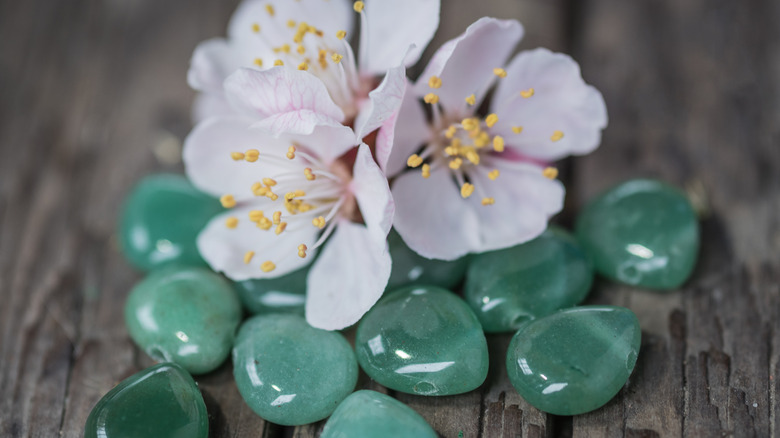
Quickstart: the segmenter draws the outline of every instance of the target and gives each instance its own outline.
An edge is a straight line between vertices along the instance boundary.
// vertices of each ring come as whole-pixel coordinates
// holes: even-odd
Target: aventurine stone
[[[162,174],[146,177],[137,184],[125,201],[120,222],[120,237],[122,250],[126,258],[134,265],[143,270],[151,270],[166,265],[205,266],[196,246],[196,237],[212,217],[222,210],[219,201],[197,190],[185,177],[171,174]]]
[[[699,246],[699,228],[695,213],[686,197],[677,189],[661,182],[652,180],[632,180],[612,188],[589,203],[577,219],[576,234],[583,247],[592,257],[597,271],[606,277],[632,285],[658,289],[671,289],[679,287],[690,275],[695,265]]]
[[[467,392],[480,386],[486,378],[488,369],[488,354],[486,340],[478,320],[467,304],[449,291],[434,287],[409,287],[391,293],[380,300],[363,318],[358,327],[356,341],[356,350],[359,362],[364,371],[373,379],[386,387],[403,392],[422,395],[449,395]]]
[[[249,312],[255,314],[280,313],[291,313],[303,316],[305,308],[306,280],[310,266],[277,278],[247,280],[233,283],[242,302]]]
[[[640,344],[641,333],[637,317],[628,309],[611,306],[584,306],[560,311],[554,314],[532,321],[521,328],[513,337],[507,353],[506,366],[511,383],[525,400],[540,410],[557,415],[578,415],[601,407],[614,397],[625,384],[635,365]]]
[[[393,229],[388,236],[389,249],[393,264],[391,273],[386,290],[391,291],[401,287],[416,284],[421,284],[441,287],[447,289],[453,288],[461,283],[468,265],[468,257],[463,257],[457,260],[449,261],[427,259],[419,255],[408,247]]]
[[[171,363],[161,363],[131,376],[120,383],[105,395],[92,410],[85,425],[85,438],[133,438],[144,437],[167,438],[206,438],[208,434],[208,418],[205,403],[192,377],[178,365]]]
[[[408,406],[393,398],[378,392],[367,390],[361,390],[350,395],[341,403],[326,423],[320,438],[357,438],[361,437],[382,438],[398,438],[402,437],[417,438],[437,438],[437,434],[420,415]]]
[[[205,268],[189,268],[169,267],[153,273],[134,287],[129,296],[125,308],[125,320],[130,335],[136,343],[155,360],[176,362],[193,374],[202,374],[217,368],[227,358],[233,345],[234,336],[242,315],[241,305],[229,283],[220,276]]]
[[[574,238],[562,229],[552,226],[541,235],[528,243],[502,250],[475,255],[470,262],[464,290],[465,299],[479,319],[485,332],[515,332],[521,325],[534,318],[550,314],[559,309],[573,306],[582,301],[589,292],[594,276],[592,265]]]
[[[234,375],[239,391],[251,409],[266,420],[283,425],[302,425],[320,420],[331,414],[342,400],[354,390],[357,380],[358,368],[353,349],[340,333],[311,328],[301,316],[293,315],[273,314],[256,316],[246,321],[240,329],[233,352]]]

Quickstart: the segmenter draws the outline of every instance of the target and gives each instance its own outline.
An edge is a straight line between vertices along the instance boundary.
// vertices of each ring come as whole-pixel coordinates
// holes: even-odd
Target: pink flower
[[[601,94],[582,80],[578,65],[570,57],[543,49],[522,52],[505,63],[524,32],[517,21],[483,18],[471,25],[464,34],[446,43],[437,51],[418,81],[406,94],[398,116],[395,142],[385,170],[389,176],[398,175],[391,189],[397,206],[394,226],[409,246],[425,257],[452,260],[468,253],[494,250],[515,245],[533,239],[546,228],[548,219],[562,208],[564,188],[556,179],[557,170],[544,164],[571,154],[580,155],[593,151],[600,143],[601,131],[607,125],[607,113]],[[476,111],[492,87],[494,91],[487,117],[477,117]],[[429,124],[419,102],[420,97],[431,107],[432,118]]]

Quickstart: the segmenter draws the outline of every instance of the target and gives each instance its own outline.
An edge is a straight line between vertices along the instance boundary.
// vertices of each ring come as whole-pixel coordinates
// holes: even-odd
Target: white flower
[[[308,274],[306,312],[307,321],[315,327],[332,330],[346,327],[356,322],[380,297],[389,278],[391,261],[387,248],[386,237],[391,225],[394,207],[386,178],[373,159],[367,145],[362,144],[355,150],[355,136],[351,129],[340,125],[315,127],[311,134],[274,136],[253,126],[257,120],[240,116],[214,117],[199,124],[186,139],[184,160],[188,177],[201,190],[219,197],[228,211],[214,218],[200,234],[197,242],[200,253],[212,268],[235,280],[275,277],[295,271],[310,263],[322,245],[322,249]]]
[[[423,256],[441,259],[454,259],[471,252],[483,252],[515,245],[534,238],[546,228],[548,218],[562,209],[564,188],[556,179],[557,169],[545,166],[547,162],[572,154],[588,154],[600,144],[601,131],[607,124],[606,108],[600,93],[582,80],[578,65],[570,57],[540,49],[520,53],[505,66],[508,57],[524,32],[519,22],[484,18],[471,25],[463,35],[444,44],[435,54],[418,81],[407,93],[398,116],[395,142],[386,169],[388,176],[398,175],[391,188],[397,207],[394,226],[409,246]],[[496,85],[486,118],[477,117],[476,113],[488,91]],[[419,101],[420,97],[431,106],[432,120],[428,123]],[[402,173],[408,166],[417,169]]]
[[[196,118],[201,120],[209,116],[222,115],[234,111],[226,101],[223,86],[241,93],[247,91],[263,98],[254,103],[262,119],[258,124],[275,134],[288,133],[309,134],[320,122],[350,124],[354,121],[356,139],[386,125],[377,141],[377,158],[383,166],[392,143],[393,116],[401,102],[405,85],[405,67],[416,62],[438,27],[440,0],[378,0],[358,1],[351,4],[344,0],[245,0],[236,11],[229,26],[227,39],[211,39],[200,44],[194,53],[188,77],[190,85],[203,93],[196,104]],[[357,63],[347,37],[352,33],[355,11],[361,19],[360,55]],[[377,87],[377,76],[386,75]]]

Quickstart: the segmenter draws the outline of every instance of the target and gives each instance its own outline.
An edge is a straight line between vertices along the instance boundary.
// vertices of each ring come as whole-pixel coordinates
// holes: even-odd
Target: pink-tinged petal
[[[288,136],[291,141],[304,147],[306,150],[319,159],[327,166],[348,151],[358,145],[359,141],[355,137],[354,131],[350,128],[334,122],[327,124],[319,124],[314,126],[311,134],[307,135],[294,135]]]
[[[354,194],[367,228],[372,235],[379,244],[385,241],[392,225],[395,208],[391,192],[386,177],[373,158],[369,147],[365,144],[360,144],[353,170],[353,177],[349,189]]]
[[[231,152],[244,152],[250,149],[256,149],[262,153],[270,153],[284,158],[290,141],[275,138],[266,132],[250,128],[252,121],[242,117],[230,117],[209,119],[197,125],[186,138],[183,151],[183,159],[187,175],[194,185],[203,191],[218,197],[229,193],[240,202],[254,197],[251,191],[252,184],[265,178],[279,173],[277,161],[268,161],[262,158],[253,163],[242,160],[236,161],[231,156]]]
[[[389,69],[402,63],[409,66],[417,62],[439,26],[440,0],[368,0],[365,7],[365,24],[361,30],[361,56],[360,63],[362,72],[374,75],[381,74]]]
[[[389,177],[394,176],[407,168],[407,160],[410,155],[418,151],[422,145],[430,141],[432,135],[431,128],[427,121],[422,104],[412,91],[409,84],[397,115],[394,130],[389,132],[394,135],[388,142],[392,146],[391,150],[384,144],[380,145],[381,131],[377,141],[377,158],[380,164],[385,161],[384,170]],[[387,158],[383,158],[389,149],[390,153]]]
[[[571,154],[580,155],[593,151],[600,144],[601,132],[607,125],[607,110],[601,94],[593,87],[585,83],[581,76],[578,64],[568,56],[541,48],[522,52],[512,60],[507,69],[507,77],[498,84],[493,101],[493,111],[500,117],[492,132],[504,136],[507,145],[526,155],[543,160],[554,160]],[[521,91],[527,93],[533,87],[533,96],[526,98],[521,96]],[[522,126],[522,132],[516,135],[512,130],[512,126]],[[559,130],[563,137],[553,136]]]
[[[259,71],[243,68],[230,75],[225,82],[225,88],[229,100],[235,107],[248,115],[261,121],[258,126],[268,129],[276,136],[283,133],[296,134],[310,134],[318,124],[330,124],[343,121],[344,113],[332,100],[327,89],[320,79],[307,72],[281,67],[276,67],[265,71]]]
[[[466,108],[465,98],[474,93],[478,106],[495,79],[494,69],[504,66],[507,59],[523,35],[523,27],[516,20],[500,20],[486,17],[480,19],[468,27],[464,34],[446,43],[436,52],[415,86],[417,96],[423,96],[430,92],[437,93],[441,104],[445,109],[456,113]],[[442,84],[439,89],[431,89],[428,85],[429,78],[434,75],[441,78]]]
[[[378,87],[369,93],[369,98],[365,103],[358,115],[355,122],[355,130],[358,139],[362,139],[367,135],[382,126],[387,120],[392,118],[397,113],[402,102],[406,85],[405,66],[399,66],[388,70],[383,80]]]
[[[311,247],[316,240],[319,231],[316,227],[308,226],[293,230],[289,228],[280,234],[275,234],[274,229],[262,230],[249,220],[249,212],[255,208],[262,209],[263,204],[255,206],[249,205],[226,212],[214,217],[198,236],[197,245],[201,255],[214,271],[221,272],[235,281],[257,278],[274,278],[295,271],[307,265],[315,256],[315,251],[310,251],[305,259],[297,257],[297,248],[301,243]],[[275,264],[275,269],[265,273],[260,267],[267,260]],[[231,229],[226,226],[227,218],[238,218],[238,225]],[[245,256],[250,250],[255,252],[249,263],[245,263]]]
[[[225,79],[242,65],[242,60],[234,45],[222,38],[214,38],[200,43],[196,48],[193,54],[187,76],[188,83],[193,89],[214,93],[223,93],[223,83]]]
[[[450,170],[443,165],[433,169],[429,178],[424,179],[418,170],[401,174],[393,183],[392,192],[396,205],[394,224],[395,228],[409,247],[424,257],[448,260],[454,260],[472,251],[474,247],[479,247],[481,230],[478,216],[470,206],[468,200],[461,199],[459,187],[452,178]]]
[[[197,95],[193,101],[192,116],[193,122],[196,124],[209,118],[225,116],[232,116],[236,115],[236,111],[230,104],[223,93],[204,92]]]
[[[549,217],[559,212],[563,208],[564,188],[560,181],[547,179],[542,174],[544,168],[533,164],[518,162],[514,163],[495,158],[487,159],[476,171],[469,172],[470,178],[475,187],[475,193],[468,199],[470,207],[478,216],[480,235],[479,244],[471,248],[471,252],[485,252],[513,246],[530,240],[536,237],[546,229]],[[500,176],[495,180],[490,180],[487,174],[492,169],[500,170]],[[486,206],[482,205],[482,197],[493,197],[496,203]]]
[[[354,324],[372,307],[381,296],[388,281],[391,269],[391,259],[384,241],[382,246],[377,245],[369,230],[362,225],[342,219],[308,274],[307,285],[306,318],[309,324],[315,327],[328,330],[339,330]]]

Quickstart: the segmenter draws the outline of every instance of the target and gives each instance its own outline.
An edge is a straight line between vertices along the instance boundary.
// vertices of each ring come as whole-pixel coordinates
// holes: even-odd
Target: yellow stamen
[[[499,170],[495,169],[491,171],[488,174],[489,179],[494,180],[495,180],[499,177],[500,173]]]
[[[253,193],[256,192],[262,188],[262,183],[258,182],[256,182],[251,186],[251,190]]]
[[[286,153],[286,157],[291,160],[295,158],[295,153],[296,149],[295,146],[291,146],[288,148],[288,152]]]
[[[505,69],[501,68],[494,68],[493,71],[494,75],[495,75],[501,78],[505,78],[507,75],[507,73]]]
[[[528,90],[524,90],[520,92],[521,96],[524,98],[529,98],[533,96],[534,96],[535,92],[534,88],[529,88]]]
[[[221,196],[220,201],[221,203],[224,208],[231,208],[235,207],[236,203],[235,199],[234,199],[233,195],[228,194]]]
[[[439,96],[434,93],[429,93],[424,96],[424,102],[428,104],[437,104],[439,100]]]
[[[492,127],[498,122],[498,118],[497,114],[493,113],[486,117],[485,121],[488,127]]]
[[[290,28],[294,28],[296,26],[296,22],[293,20],[291,19],[287,21],[287,26]]]
[[[273,224],[275,225],[279,225],[281,222],[281,217],[282,213],[281,211],[277,211],[273,213]]]
[[[274,61],[274,66],[283,66],[284,64],[284,62],[280,59],[278,59]]]
[[[465,130],[469,131],[473,131],[479,129],[479,120],[476,118],[467,118],[462,120],[462,124]]]
[[[262,67],[263,65],[263,60],[260,58],[255,58],[254,60],[254,64],[259,67]]]
[[[272,200],[272,201],[276,201],[278,199],[278,195],[270,192],[268,193],[270,194],[266,196]]]
[[[336,63],[340,63],[343,57],[343,55],[337,53],[333,53],[331,57],[332,60]]]
[[[307,63],[305,62],[302,63],[298,65],[298,70],[307,71],[309,67]]]
[[[274,263],[270,261],[267,261],[262,263],[261,267],[260,267],[263,272],[269,272],[273,271],[276,267]]]
[[[470,197],[474,190],[474,186],[472,184],[468,183],[464,183],[462,187],[461,188],[461,195],[464,199]]]
[[[342,40],[346,37],[347,33],[345,30],[339,30],[336,34],[337,38],[340,40]]]
[[[285,194],[285,199],[289,201],[294,199],[295,197],[295,193],[293,192],[289,192]]]
[[[245,156],[246,161],[251,162],[255,162],[258,160],[259,156],[259,151],[255,149],[251,149],[246,151]]]
[[[265,217],[262,217],[258,222],[258,227],[264,230],[269,230],[272,226],[273,225],[271,220]]]
[[[455,156],[459,154],[459,150],[457,147],[453,146],[447,146],[444,150],[445,154],[449,156]]]
[[[244,256],[244,260],[243,258],[245,264],[249,264],[256,253],[253,251],[247,251]]]
[[[512,130],[515,134],[519,134],[522,133],[523,129],[523,127],[521,126],[514,126],[513,125]]]
[[[306,256],[307,246],[304,244],[300,244],[298,247],[298,256],[302,258],[305,258]]]
[[[270,190],[269,188],[260,186],[262,187],[259,187],[255,190],[253,190],[253,194],[256,196],[266,196],[269,194]]]
[[[452,125],[448,127],[445,133],[445,137],[449,139],[452,139],[455,135],[457,132],[457,127],[453,125]]]
[[[320,229],[324,228],[324,227],[326,223],[325,218],[322,216],[318,216],[320,217],[315,218],[312,220],[312,224]]]
[[[449,162],[449,166],[452,170],[456,170],[460,168],[462,165],[463,160],[460,158],[455,158]]]
[[[305,168],[304,170],[304,174],[306,178],[308,181],[312,181],[316,179],[316,177],[313,173],[311,168]]]
[[[421,171],[422,173],[422,177],[427,179],[428,178],[430,177],[430,165],[428,164],[423,164]]]
[[[419,156],[416,154],[412,154],[407,160],[407,165],[410,167],[415,168],[419,166],[423,163],[423,159]]]
[[[491,197],[484,197],[481,202],[483,206],[493,205],[495,203],[495,199]]]
[[[480,156],[474,150],[470,150],[466,152],[465,156],[469,162],[470,162],[475,165],[478,165],[480,162]]]
[[[261,29],[258,23],[253,23],[251,26],[252,31],[255,33],[259,33]]]
[[[264,215],[263,211],[259,210],[251,210],[249,213],[249,217],[252,222],[257,222],[261,220],[264,216]]]
[[[267,186],[272,187],[276,185],[277,185],[277,181],[271,178],[263,178],[263,184],[265,184]]]
[[[552,167],[548,167],[543,170],[543,176],[549,179],[555,179],[558,175],[558,171],[556,168]]]
[[[287,224],[286,222],[282,222],[278,224],[276,230],[275,229],[275,234],[278,235],[282,233],[286,228]]]
[[[232,152],[231,154],[231,158],[236,161],[239,161],[244,159],[245,157],[244,153],[238,152]]]
[[[302,190],[295,190],[294,195],[295,193],[295,197],[302,197],[306,195],[306,193]]]
[[[354,11],[359,13],[362,12],[365,6],[365,3],[362,1],[355,1],[353,5],[353,7]]]
[[[483,131],[477,133],[474,143],[478,148],[481,148],[488,145],[490,142],[490,137],[488,133]]]
[[[234,229],[238,226],[239,220],[234,217],[230,217],[226,219],[225,223],[227,228]]]
[[[432,75],[429,79],[428,83],[429,87],[434,89],[438,89],[440,88],[442,84],[442,80],[438,76]]]
[[[299,44],[296,49],[297,53],[303,55],[305,52],[306,51],[304,46]]]
[[[270,4],[266,4],[265,8],[267,12],[270,16],[274,16],[275,15],[275,11],[274,7]]]
[[[554,131],[551,137],[550,136],[551,141],[556,142],[560,140],[564,137],[564,133],[562,131],[558,130],[557,130],[555,131]]]
[[[493,147],[496,152],[502,152],[504,151],[505,143],[503,137],[496,135],[493,139]]]
[[[465,102],[466,101],[468,105],[475,105],[476,101],[476,99],[475,94],[471,94],[471,95],[465,98]]]

